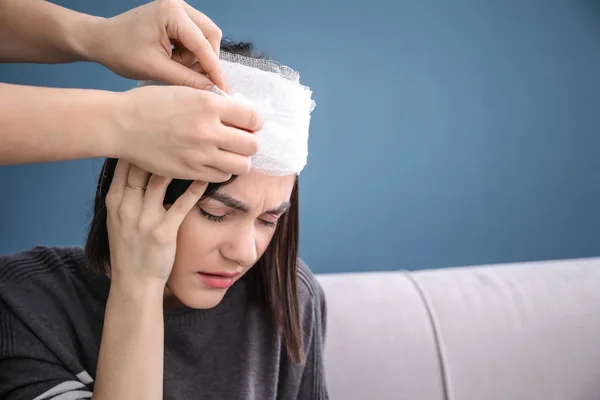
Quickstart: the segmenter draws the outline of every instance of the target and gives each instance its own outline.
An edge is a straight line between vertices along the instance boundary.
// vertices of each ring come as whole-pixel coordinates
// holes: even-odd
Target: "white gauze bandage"
[[[258,151],[251,159],[251,168],[266,175],[281,176],[299,174],[307,163],[309,129],[311,114],[317,104],[312,99],[312,92],[310,88],[301,84],[298,72],[275,61],[248,57],[220,51],[220,61],[230,93],[226,93],[215,87],[212,92],[237,100],[254,108],[264,120],[263,128],[255,133],[259,139],[260,147]],[[162,83],[154,81],[140,82],[138,86],[157,85]]]
[[[301,84],[299,73],[274,61],[247,57],[221,51],[220,56],[221,64],[230,93],[230,97],[253,107],[264,118],[264,127],[255,133],[260,140],[260,149],[252,158],[252,169],[268,175],[288,175],[299,174],[307,162],[309,129],[311,114],[317,104],[312,99],[312,92],[310,88]],[[224,92],[215,87],[215,92],[227,96]]]

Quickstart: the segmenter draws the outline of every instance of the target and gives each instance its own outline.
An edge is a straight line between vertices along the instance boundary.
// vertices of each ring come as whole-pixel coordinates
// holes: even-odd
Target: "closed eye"
[[[228,217],[228,213],[220,216],[212,214],[199,207],[202,216],[213,222],[222,222]],[[270,228],[276,228],[277,224],[277,221],[267,221],[263,219],[259,219],[259,222],[264,226]]]
[[[260,219],[260,223],[267,227],[271,228],[275,228],[277,226],[277,222],[267,221]]]
[[[201,208],[199,208],[201,212],[202,216],[214,222],[220,222],[224,221],[228,214],[227,214],[220,216],[214,215],[207,212]]]

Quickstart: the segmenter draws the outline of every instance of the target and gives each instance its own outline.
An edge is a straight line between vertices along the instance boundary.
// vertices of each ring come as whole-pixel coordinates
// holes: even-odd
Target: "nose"
[[[238,226],[232,230],[231,234],[221,247],[221,253],[224,257],[241,265],[242,267],[247,268],[251,266],[256,262],[257,254],[255,232],[255,228],[252,223],[245,226]]]

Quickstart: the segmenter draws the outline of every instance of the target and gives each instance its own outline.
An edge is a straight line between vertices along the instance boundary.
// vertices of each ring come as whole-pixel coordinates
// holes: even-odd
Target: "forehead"
[[[231,183],[220,188],[217,192],[226,194],[243,202],[252,208],[259,207],[267,209],[278,206],[282,203],[290,201],[291,193],[296,180],[296,175],[284,176],[268,176],[256,171],[252,170],[249,173],[239,176]]]

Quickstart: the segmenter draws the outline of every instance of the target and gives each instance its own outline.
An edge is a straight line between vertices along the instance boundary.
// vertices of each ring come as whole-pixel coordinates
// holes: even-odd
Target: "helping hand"
[[[182,0],[156,0],[111,18],[105,19],[94,19],[86,30],[88,59],[99,63],[124,77],[137,80],[155,80],[170,84],[201,88],[212,82],[227,92],[225,79],[221,70],[218,57],[222,35],[221,30],[208,17],[187,4]],[[185,66],[196,63],[196,59],[198,65],[193,68]],[[200,72],[206,72],[210,78]],[[171,50],[173,43],[176,50]]]
[[[263,122],[259,114],[248,106],[234,100],[203,90],[199,90],[181,86],[144,86],[119,94],[121,101],[117,102],[113,143],[115,158],[124,158],[151,173],[181,179],[199,180],[210,182],[224,182],[234,175],[241,175],[249,172],[251,165],[251,156],[257,152],[259,147],[258,138],[252,133],[262,129]]]

